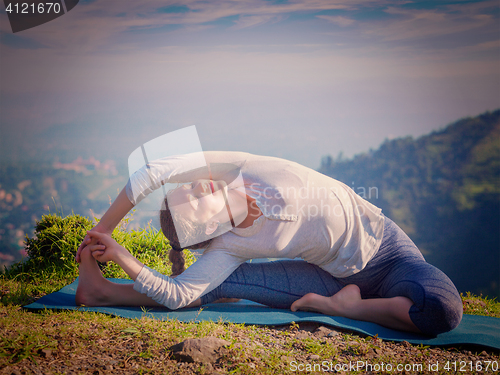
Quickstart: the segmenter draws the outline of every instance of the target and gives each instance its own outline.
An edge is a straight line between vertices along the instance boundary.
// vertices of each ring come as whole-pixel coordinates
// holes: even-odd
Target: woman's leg
[[[202,304],[210,303],[221,298],[238,298],[247,299],[273,307],[286,309],[318,311],[328,315],[348,317],[354,319],[374,322],[391,328],[410,331],[419,332],[409,317],[408,312],[412,304],[411,300],[404,297],[369,299],[362,299],[359,287],[353,284],[346,285],[317,266],[301,261],[290,260],[264,263],[244,263],[217,288],[201,298]]]
[[[413,303],[410,299],[400,296],[389,298],[362,299],[359,287],[354,284],[350,284],[334,295],[329,297],[322,296],[312,293],[306,295],[292,304],[291,309],[293,311],[301,310],[310,311],[315,311],[334,316],[340,316],[352,319],[373,322],[389,328],[405,331],[421,333],[419,329],[412,321],[409,314],[409,311]]]
[[[76,304],[90,306],[164,306],[157,303],[146,295],[138,292],[133,289],[133,284],[122,284],[114,283],[104,278],[95,260],[92,256],[88,248],[84,248],[80,255],[81,261],[79,267],[79,280],[76,295]],[[198,299],[197,303],[193,303],[190,307],[198,306],[200,304]]]
[[[282,261],[259,263],[244,263],[235,271],[220,285],[215,289],[201,298],[202,304],[211,303],[221,298],[238,298],[247,299],[273,307],[287,309],[298,299],[308,293],[314,293],[325,296],[330,296],[341,290],[343,286],[327,272],[316,266],[300,260],[286,260]]]
[[[433,336],[453,329],[460,323],[463,309],[460,296],[451,280],[440,270],[426,262],[418,249],[407,235],[394,223],[387,218],[384,230],[384,240],[377,254],[362,271],[354,275],[340,280],[344,285],[355,284],[360,288],[360,294],[364,299],[359,298],[351,286],[341,292],[349,291],[344,298],[353,302],[348,306],[349,312],[339,312],[338,296],[333,296],[329,299],[309,295],[298,301],[293,308],[310,308],[326,313],[375,322],[391,328],[420,332]]]
[[[432,336],[452,330],[460,323],[463,312],[463,307],[461,297],[452,281],[440,270],[425,261],[419,250],[407,235],[394,223],[386,218],[387,223],[388,239],[384,234],[384,246],[382,253],[394,254],[390,258],[388,271],[383,271],[384,277],[377,292],[378,297],[391,298],[395,296],[404,296],[410,299],[413,303],[409,311],[409,315],[413,323],[424,333]]]
[[[463,311],[463,306],[461,298],[456,288],[450,279],[441,270],[423,261],[412,263],[408,262],[396,265],[391,273],[382,285],[380,292],[383,297],[405,296],[412,300],[413,304],[408,312],[413,323],[424,333],[433,336],[454,329],[461,322]]]
[[[260,264],[250,263],[243,264],[222,284],[213,291],[202,297],[203,305],[223,297],[248,299],[274,307],[311,310],[322,312],[326,314],[374,322],[392,328],[434,335],[454,329],[461,320],[462,306],[460,297],[452,282],[440,271],[426,262],[418,249],[403,231],[386,217],[383,243],[375,256],[362,271],[350,277],[337,279],[318,267],[301,261],[285,261]]]

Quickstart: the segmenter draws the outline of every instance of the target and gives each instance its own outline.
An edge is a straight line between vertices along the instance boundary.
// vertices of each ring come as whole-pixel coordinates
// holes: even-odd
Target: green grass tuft
[[[500,317],[500,304],[495,298],[491,298],[480,296],[475,295],[469,292],[465,294],[461,294],[464,310],[464,314],[489,316],[496,317]]]

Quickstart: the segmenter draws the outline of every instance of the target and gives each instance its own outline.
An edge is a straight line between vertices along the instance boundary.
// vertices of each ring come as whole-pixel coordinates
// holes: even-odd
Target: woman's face
[[[223,181],[199,180],[189,184],[184,185],[172,191],[168,196],[168,200],[169,208],[188,220],[198,223],[207,223],[225,208],[225,200],[222,189],[227,189],[226,183]]]

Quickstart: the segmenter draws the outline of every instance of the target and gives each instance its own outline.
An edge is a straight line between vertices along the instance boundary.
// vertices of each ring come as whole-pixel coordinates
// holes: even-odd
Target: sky
[[[48,23],[13,34],[3,5],[0,14],[0,160],[38,159],[42,155],[61,155],[72,160],[81,155],[125,162],[129,154],[143,143],[166,133],[195,124],[204,150],[236,150],[286,158],[318,169],[322,156],[342,153],[346,157],[378,148],[384,140],[411,135],[416,138],[462,118],[500,108],[500,7],[498,1],[310,0],[184,0],[176,1],[154,0],[82,0],[70,12]]]

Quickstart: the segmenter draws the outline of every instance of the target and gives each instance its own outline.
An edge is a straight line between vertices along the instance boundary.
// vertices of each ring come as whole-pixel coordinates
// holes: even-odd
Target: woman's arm
[[[158,303],[171,309],[175,309],[187,306],[195,301],[201,296],[211,291],[219,285],[236,269],[247,260],[222,251],[211,251],[205,254],[185,271],[174,279],[149,268],[131,255],[127,249],[120,245],[107,234],[90,231],[88,233],[89,238],[87,246],[95,259],[101,262],[114,261],[135,281],[134,290],[148,296]]]
[[[96,227],[98,226],[102,228],[105,232],[110,233],[112,232],[123,218],[134,206],[130,201],[126,193],[126,188],[122,189],[122,190],[98,223]]]
[[[134,290],[146,295],[151,298],[156,302],[171,309],[176,309],[184,307],[195,301],[200,297],[214,289],[218,286],[235,270],[243,263],[247,260],[228,253],[221,250],[206,252],[193,264],[189,267],[181,274],[173,279],[156,271],[144,266],[134,283]]]

